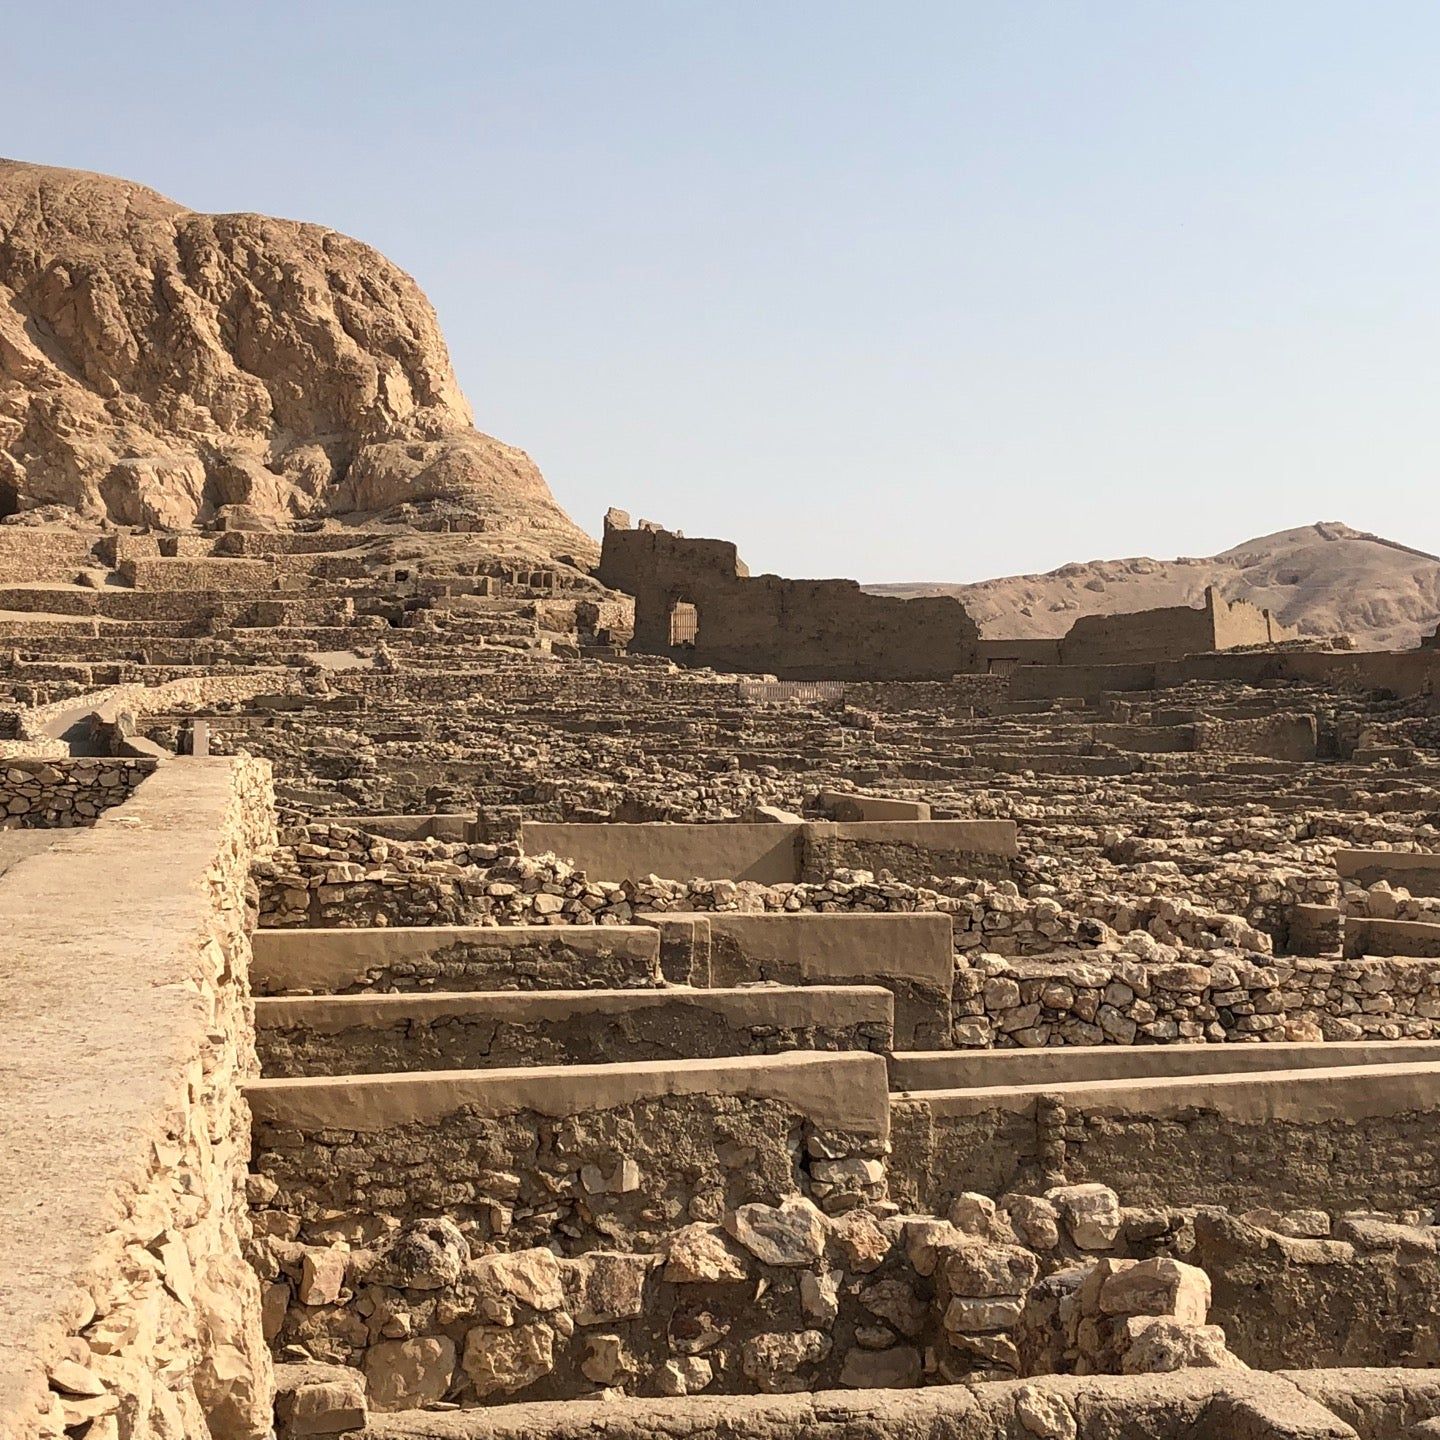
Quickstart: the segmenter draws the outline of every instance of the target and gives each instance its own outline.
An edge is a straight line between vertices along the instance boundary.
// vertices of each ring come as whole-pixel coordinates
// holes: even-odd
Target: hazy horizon
[[[853,6],[491,5],[311,4],[300,10],[266,1],[245,7],[51,5],[11,16],[13,54],[66,53],[66,65],[14,67],[3,148],[18,158],[124,175],[198,210],[253,210],[326,224],[372,244],[415,276],[435,306],[479,427],[533,454],[565,509],[593,535],[610,504],[688,532],[732,538],[753,570],[888,583],[954,583],[1102,558],[1212,554],[1252,537],[1328,519],[1440,553],[1437,291],[1440,11],[1420,4],[1214,3]]]

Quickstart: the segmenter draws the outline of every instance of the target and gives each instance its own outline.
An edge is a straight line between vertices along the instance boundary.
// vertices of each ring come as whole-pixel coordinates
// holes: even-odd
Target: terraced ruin
[[[1309,560],[1230,551],[1217,570],[1177,561],[1157,609],[1072,598],[1074,567],[1018,585],[1044,623],[982,629],[955,594],[871,594],[852,582],[750,575],[733,546],[608,513],[599,547],[562,512],[528,457],[474,430],[431,309],[412,280],[359,242],[301,223],[195,213],[124,181],[0,160],[0,1417],[0,1440],[250,1440],[348,1434],[374,1440],[913,1440],[1422,1440],[1440,1432],[1440,639],[1383,651],[1324,633],[1326,546],[1361,542],[1355,577],[1405,557],[1403,595],[1344,597],[1391,639],[1432,625],[1432,559],[1334,526],[1285,533]],[[1316,603],[1283,617],[1236,590],[1240,570]]]
[[[0,1347],[0,1412],[13,1435],[451,1437],[651,1435],[1420,1437],[1440,1429],[1435,1330],[1440,1074],[1440,651],[1372,652],[1292,640],[1191,654],[1157,653],[1154,617],[1135,616],[1131,659],[1090,664],[977,651],[973,668],[944,679],[780,679],[697,668],[692,653],[635,653],[629,597],[578,569],[527,569],[466,547],[329,521],[282,529],[177,532],[0,527],[4,716],[0,901],[11,939],[0,977],[11,1093],[0,1226],[14,1269]]]

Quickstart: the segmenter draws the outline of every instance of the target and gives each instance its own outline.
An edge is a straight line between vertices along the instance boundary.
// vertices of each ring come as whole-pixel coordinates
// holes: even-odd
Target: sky
[[[1270,531],[1334,519],[1440,553],[1440,9],[1432,0],[883,0],[527,0],[522,4],[298,0],[84,3],[7,4],[0,153],[139,180],[197,210],[253,210],[321,223],[364,239],[413,274],[434,304],[479,427],[531,453],[563,506],[593,534],[610,504],[692,534],[733,538],[752,570],[868,581],[963,581],[1113,556],[1204,554]]]

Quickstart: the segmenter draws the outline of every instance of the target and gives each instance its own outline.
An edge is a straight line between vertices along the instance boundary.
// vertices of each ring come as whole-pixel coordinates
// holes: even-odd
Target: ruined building
[[[597,579],[635,598],[633,651],[665,656],[683,664],[741,673],[770,673],[782,679],[942,679],[975,667],[979,632],[960,602],[948,597],[906,600],[870,595],[850,580],[791,580],[772,575],[751,576],[729,541],[687,538],[645,522],[635,529],[624,512],[611,510],[606,517]]]
[[[959,603],[875,599],[851,584],[747,576],[729,545],[612,524],[597,579],[568,519],[468,431],[425,313],[406,362],[349,349],[389,325],[338,324],[341,411],[376,404],[324,465],[274,430],[262,395],[233,412],[227,355],[192,344],[197,309],[156,321],[151,260],[203,270],[207,305],[231,283],[234,224],[107,192],[95,234],[139,253],[133,324],[177,342],[232,461],[207,444],[159,466],[133,451],[164,441],[174,367],[126,357],[112,305],[73,306],[47,254],[92,256],[92,299],[108,273],[80,211],[96,177],[50,179],[0,266],[44,324],[0,346],[4,460],[0,577],[0,1440],[929,1440],[1433,1440],[1440,1431],[1440,652],[1284,644],[1258,613],[1216,602],[1078,626],[1047,655],[980,639]],[[299,305],[344,315],[353,251],[305,236]],[[153,428],[117,426],[97,395],[51,404],[121,365]],[[393,504],[358,518],[344,507],[366,475]],[[294,234],[251,218],[237,229],[283,256]],[[265,278],[284,272],[246,242],[235,259]]]

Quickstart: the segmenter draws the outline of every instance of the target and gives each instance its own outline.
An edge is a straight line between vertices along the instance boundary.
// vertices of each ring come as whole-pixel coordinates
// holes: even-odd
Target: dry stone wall
[[[105,811],[125,801],[155,769],[155,761],[147,759],[40,759],[0,758],[0,828],[43,828],[91,825]]]
[[[681,1216],[642,1248],[618,1244],[574,1254],[543,1247],[493,1250],[465,1223],[440,1214],[384,1226],[364,1240],[266,1241],[267,1311],[273,1340],[366,1372],[372,1409],[391,1410],[440,1403],[495,1405],[522,1399],[580,1398],[615,1389],[642,1396],[781,1394],[813,1389],[903,1389],[1029,1374],[1142,1373],[1191,1365],[1239,1369],[1219,1327],[1209,1323],[1210,1286],[1204,1272],[1171,1256],[1136,1254],[1130,1232],[1147,1233],[1103,1186],[1059,1186],[1042,1195],[1008,1197],[1005,1206],[967,1194],[947,1218],[862,1208],[831,1217],[798,1194],[725,1206],[698,1220]]]
[[[271,1425],[270,1369],[261,1331],[258,1287],[242,1252],[250,1236],[244,1189],[250,1122],[238,1082],[256,1068],[247,976],[253,909],[247,898],[252,855],[274,839],[268,766],[247,760],[167,762],[123,811],[100,819],[82,851],[67,857],[63,842],[8,877],[0,904],[15,970],[0,966],[0,1009],[43,1015],[43,1024],[0,1037],[4,1070],[25,1079],[7,1097],[5,1164],[0,1167],[0,1236],[7,1254],[27,1257],[0,1298],[0,1433],[26,1440],[80,1433],[145,1440],[208,1435],[217,1440],[265,1440]],[[23,987],[62,972],[66,985],[40,1001]],[[36,1181],[45,1184],[46,1205],[35,1205]]]

